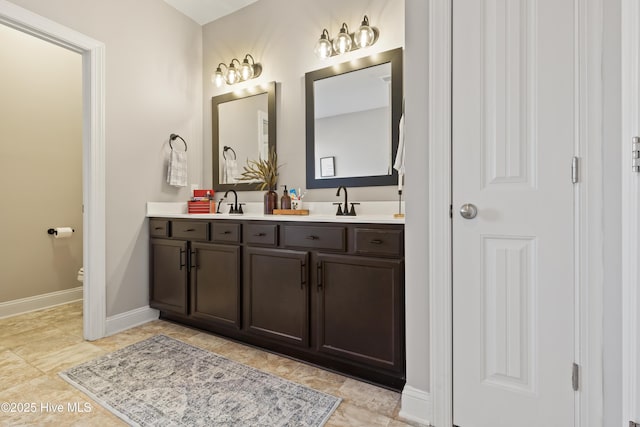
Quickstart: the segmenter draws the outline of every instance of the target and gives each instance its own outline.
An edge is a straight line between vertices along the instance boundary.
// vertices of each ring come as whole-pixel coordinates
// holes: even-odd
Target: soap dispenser
[[[285,209],[287,210],[291,209],[291,199],[286,185],[284,185],[284,190],[283,194],[281,198],[281,209]]]

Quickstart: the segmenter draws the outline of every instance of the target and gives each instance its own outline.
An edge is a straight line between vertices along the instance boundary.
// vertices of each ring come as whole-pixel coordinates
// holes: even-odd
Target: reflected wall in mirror
[[[276,143],[276,82],[266,84],[252,88],[212,97],[212,118],[213,186],[217,191],[233,189],[247,191],[259,189],[256,182],[240,181],[244,165],[250,160],[266,159],[270,152],[272,146],[275,151]]]
[[[393,157],[397,151],[399,132],[398,126],[402,112],[402,48],[392,50],[307,73],[306,78],[306,150],[307,188],[327,188],[341,186],[370,186],[393,185],[397,183],[397,173],[392,169]],[[333,158],[333,174],[323,173],[322,161],[328,158]]]

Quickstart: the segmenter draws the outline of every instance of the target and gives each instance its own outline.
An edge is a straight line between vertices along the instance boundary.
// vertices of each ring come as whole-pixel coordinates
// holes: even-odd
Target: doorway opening
[[[82,254],[84,272],[83,291],[83,333],[85,339],[94,340],[105,336],[106,332],[105,211],[104,77],[104,44],[89,37],[6,1],[0,0],[0,23],[81,54],[82,60],[82,174],[83,231]]]

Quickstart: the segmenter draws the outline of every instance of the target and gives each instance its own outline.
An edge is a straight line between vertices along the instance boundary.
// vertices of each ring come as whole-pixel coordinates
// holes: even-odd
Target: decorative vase
[[[278,195],[276,191],[272,190],[268,190],[264,195],[264,214],[273,214],[273,210],[278,208],[277,207]]]

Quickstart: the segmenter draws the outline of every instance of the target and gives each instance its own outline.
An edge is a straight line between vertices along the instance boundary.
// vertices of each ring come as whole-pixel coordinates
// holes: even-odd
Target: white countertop
[[[278,221],[305,222],[366,223],[405,224],[405,218],[394,218],[394,214],[398,211],[398,202],[362,202],[356,208],[357,216],[335,216],[336,208],[331,202],[309,202],[304,204],[303,208],[310,211],[310,215],[267,215],[263,213],[263,202],[249,202],[243,205],[244,215],[231,215],[227,213],[215,214],[187,214],[187,202],[147,202],[147,217],[197,219],[259,220]],[[224,211],[228,211],[229,207],[225,206]],[[402,209],[404,213],[404,202]]]

